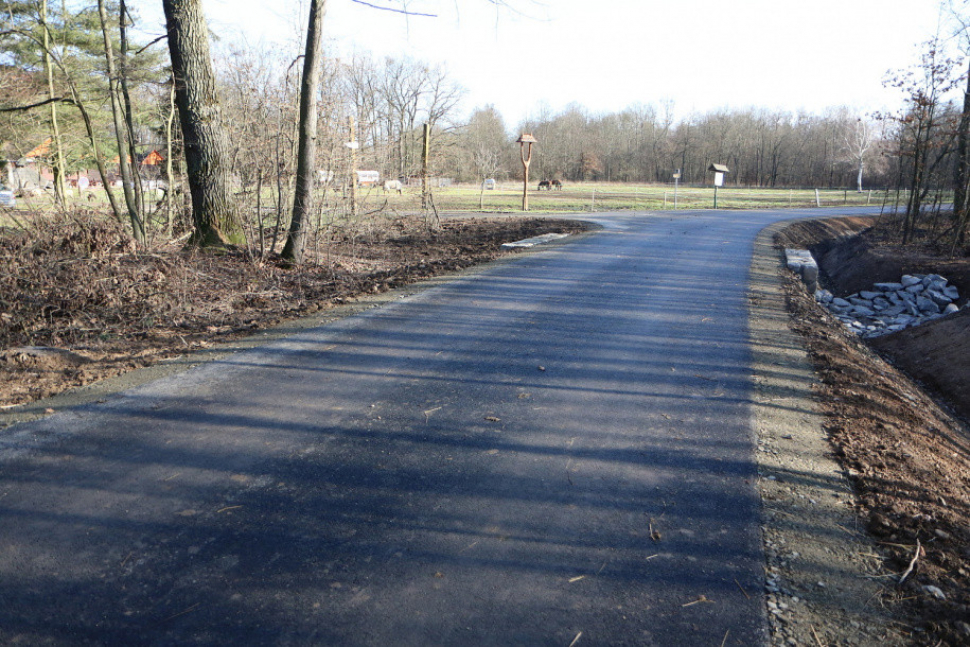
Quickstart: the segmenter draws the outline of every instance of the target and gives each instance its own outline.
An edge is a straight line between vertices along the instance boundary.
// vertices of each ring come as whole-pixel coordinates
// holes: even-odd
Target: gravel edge
[[[748,303],[754,389],[752,414],[758,443],[756,455],[760,477],[758,487],[763,503],[763,535],[766,559],[766,603],[773,646],[826,645],[877,645],[885,647],[910,644],[890,596],[892,586],[873,541],[868,536],[855,509],[855,497],[845,472],[834,459],[811,390],[816,377],[801,339],[790,330],[784,290],[785,271],[781,251],[773,247],[774,234],[792,223],[786,222],[766,227],[756,238],[750,269]]]

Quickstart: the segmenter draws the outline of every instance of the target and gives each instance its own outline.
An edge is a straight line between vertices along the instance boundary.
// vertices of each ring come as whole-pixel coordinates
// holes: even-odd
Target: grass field
[[[689,187],[676,189],[672,186],[611,183],[566,183],[561,191],[536,191],[537,182],[529,186],[529,204],[531,212],[554,213],[577,213],[597,211],[648,211],[674,209],[710,209],[714,207],[714,187]],[[717,192],[717,206],[721,209],[785,208],[899,205],[905,205],[905,194],[878,190],[859,192],[852,190],[774,189],[722,187]],[[520,213],[522,205],[522,184],[514,182],[501,182],[492,190],[481,192],[479,186],[461,185],[433,189],[433,202],[439,213],[457,212]],[[395,192],[385,193],[379,186],[359,189],[359,213],[422,213],[420,188],[406,187],[402,195]],[[39,196],[19,198],[16,210],[0,208],[0,226],[17,226],[16,220],[19,210],[42,212],[53,208],[51,196],[44,194]],[[348,211],[348,198],[343,192],[330,190],[318,196],[323,219],[328,220],[335,216],[340,221]],[[72,206],[102,210],[107,207],[106,197],[101,190],[90,190],[79,196],[75,189],[68,198]],[[268,188],[263,195],[264,214],[274,211],[275,197]],[[160,195],[146,195],[146,204],[152,205]],[[247,194],[247,203],[254,203],[253,194]],[[119,189],[115,191],[123,206]]]
[[[714,207],[714,188],[675,188],[671,186],[592,183],[580,184],[566,184],[561,191],[538,191],[530,184],[529,197],[530,211],[564,213],[620,210],[709,209]],[[725,209],[781,208],[860,206],[890,204],[896,202],[896,194],[883,191],[819,190],[817,197],[815,190],[757,189],[723,187],[717,191],[717,207]],[[512,212],[522,210],[522,186],[510,182],[498,184],[495,190],[485,191],[483,196],[477,186],[458,186],[434,189],[434,202],[439,211],[465,211]],[[420,189],[410,188],[403,195],[385,194],[379,189],[364,190],[361,195],[370,203],[381,203],[386,199],[389,208],[406,211],[420,208]]]

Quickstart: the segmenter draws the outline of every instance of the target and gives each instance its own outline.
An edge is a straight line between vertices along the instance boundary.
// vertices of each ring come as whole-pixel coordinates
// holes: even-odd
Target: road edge
[[[816,376],[802,340],[790,329],[784,287],[784,266],[781,250],[774,248],[774,235],[796,221],[785,221],[766,227],[756,237],[749,273],[748,302],[749,339],[752,355],[753,391],[752,414],[757,440],[758,488],[762,501],[762,531],[766,560],[766,602],[772,646],[840,644],[889,646],[909,644],[893,622],[897,619],[887,595],[889,584],[882,562],[856,511],[854,493],[842,467],[835,461],[812,392]]]

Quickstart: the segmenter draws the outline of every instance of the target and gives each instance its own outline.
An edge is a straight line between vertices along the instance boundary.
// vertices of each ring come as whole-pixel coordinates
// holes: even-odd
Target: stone
[[[950,303],[945,308],[942,314],[947,315],[953,314],[959,312],[960,308],[956,304]]]
[[[870,308],[863,305],[857,305],[852,308],[852,312],[859,316],[867,317],[871,317],[875,315],[875,312]]]
[[[851,304],[846,300],[841,298],[835,297],[831,303],[836,306],[843,307],[849,307]]]
[[[943,288],[942,292],[953,301],[959,299],[959,290],[954,286],[947,286]]]
[[[904,275],[901,279],[900,283],[904,287],[908,287],[917,284],[921,284],[923,276],[919,275]]]
[[[859,297],[870,301],[878,297],[880,297],[883,295],[879,292],[869,291],[864,290],[859,292]]]
[[[794,249],[786,248],[785,251],[787,267],[792,271],[798,273],[801,277],[803,282],[813,294],[816,290],[818,277],[818,267],[809,250]]]
[[[945,600],[946,596],[943,591],[939,588],[935,586],[931,585],[924,585],[922,588],[924,592],[933,597],[940,600]]]
[[[928,298],[924,297],[918,297],[916,305],[923,314],[940,314],[940,308],[935,302]]]
[[[940,308],[945,308],[952,300],[940,291],[933,289],[927,289],[924,293],[926,297],[930,299]]]
[[[825,304],[829,303],[833,301],[834,295],[829,291],[824,289],[816,290],[815,296],[816,300],[821,303]]]
[[[875,283],[874,286],[877,289],[884,292],[895,292],[904,289],[906,286],[901,283],[891,282],[885,282],[881,283]]]

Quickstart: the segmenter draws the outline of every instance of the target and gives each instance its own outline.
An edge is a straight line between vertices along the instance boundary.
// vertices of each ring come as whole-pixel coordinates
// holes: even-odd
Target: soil
[[[0,409],[8,409],[276,326],[282,321],[324,311],[360,298],[513,254],[500,245],[550,232],[577,233],[589,228],[585,223],[547,219],[471,219],[447,221],[434,228],[421,218],[399,218],[376,227],[348,229],[316,243],[304,265],[289,269],[276,258],[261,260],[243,250],[207,255],[168,245],[138,250],[121,228],[96,217],[79,215],[62,222],[45,222],[26,233],[7,232],[0,237]]]
[[[970,315],[952,316],[866,344],[848,332],[807,294],[780,262],[780,247],[810,247],[821,263],[823,285],[837,294],[851,293],[879,281],[896,281],[904,273],[940,273],[970,296],[970,262],[929,245],[898,248],[891,226],[872,227],[869,219],[803,222],[770,231],[752,268],[751,323],[755,342],[756,418],[766,522],[767,596],[773,644],[970,645],[970,442],[967,376]],[[94,218],[77,217],[20,234],[0,235],[0,408],[18,412],[51,395],[258,333],[308,314],[316,317],[362,298],[508,255],[500,244],[549,232],[578,233],[587,227],[576,222],[539,219],[446,221],[437,229],[420,220],[401,218],[378,230],[356,230],[316,242],[310,262],[296,269],[240,251],[201,255],[169,245],[135,250],[123,232]]]
[[[790,275],[785,282],[792,329],[802,337],[816,372],[815,397],[831,447],[855,491],[858,513],[885,561],[884,599],[903,603],[899,611],[910,618],[900,624],[902,633],[914,644],[941,645],[970,645],[970,430],[966,423],[970,409],[967,377],[970,373],[970,354],[965,353],[970,335],[970,318],[966,311],[871,341],[869,346],[844,328]],[[823,286],[842,296],[881,281],[897,281],[905,273],[940,273],[965,294],[970,293],[970,259],[952,257],[931,243],[898,246],[892,223],[847,219],[796,224],[779,233],[777,246],[811,248],[819,262]]]

